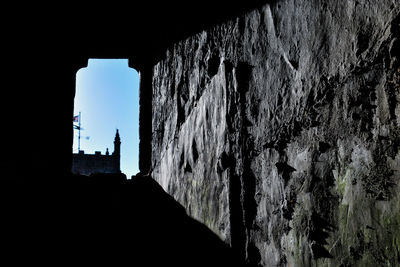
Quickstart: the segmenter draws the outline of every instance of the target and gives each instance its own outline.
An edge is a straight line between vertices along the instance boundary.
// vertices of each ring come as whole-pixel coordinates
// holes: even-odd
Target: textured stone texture
[[[396,1],[303,1],[285,0],[270,4],[175,44],[153,68],[152,91],[152,176],[177,200],[185,207],[190,215],[204,223],[228,243],[250,264],[267,266],[398,266],[400,261],[400,129],[400,40],[400,4]]]

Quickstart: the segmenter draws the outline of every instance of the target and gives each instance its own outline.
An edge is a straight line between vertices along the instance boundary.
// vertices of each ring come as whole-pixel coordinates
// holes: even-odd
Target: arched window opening
[[[76,88],[73,123],[74,127],[72,172],[78,174],[89,175],[93,173],[114,173],[120,171],[129,178],[138,172],[139,128],[139,76],[137,72],[128,66],[128,59],[89,59],[87,67],[79,70],[76,75]]]

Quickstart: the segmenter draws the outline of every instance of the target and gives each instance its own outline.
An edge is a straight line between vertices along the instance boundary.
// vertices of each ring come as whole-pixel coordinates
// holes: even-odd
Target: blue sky
[[[129,178],[138,172],[138,155],[139,131],[138,127],[139,113],[139,76],[136,70],[129,68],[127,59],[89,59],[88,67],[80,69],[76,75],[76,90],[74,110],[74,116],[81,112],[81,136],[80,149],[85,151],[86,154],[94,154],[95,150],[105,154],[107,147],[111,155],[114,149],[113,143],[116,131],[118,128],[121,139],[121,170]],[[74,129],[74,137],[73,152],[77,154],[78,148],[78,131]]]

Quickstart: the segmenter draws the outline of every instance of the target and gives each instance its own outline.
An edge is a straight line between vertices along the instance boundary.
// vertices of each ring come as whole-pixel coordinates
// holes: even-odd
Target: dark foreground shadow
[[[124,175],[99,175],[91,177],[72,176],[59,179],[50,177],[28,177],[22,181],[3,181],[0,188],[1,206],[1,260],[13,265],[82,266],[237,266],[242,265],[226,244],[204,225],[189,217],[182,206],[170,196],[150,177],[138,176],[131,180],[126,180]]]

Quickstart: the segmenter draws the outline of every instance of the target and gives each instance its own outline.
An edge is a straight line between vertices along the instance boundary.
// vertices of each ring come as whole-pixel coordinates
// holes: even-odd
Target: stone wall
[[[120,157],[116,155],[101,155],[101,152],[97,152],[94,154],[85,154],[81,150],[80,153],[72,155],[72,173],[77,174],[83,175],[87,175],[99,173],[120,173]]]
[[[251,264],[266,266],[398,266],[400,259],[400,152],[400,75],[399,40],[400,4],[395,1],[306,1],[284,0],[268,4],[245,15],[176,43],[153,68],[152,89],[152,115],[151,164],[152,176],[177,200],[185,207],[190,215],[204,223],[230,245]]]

